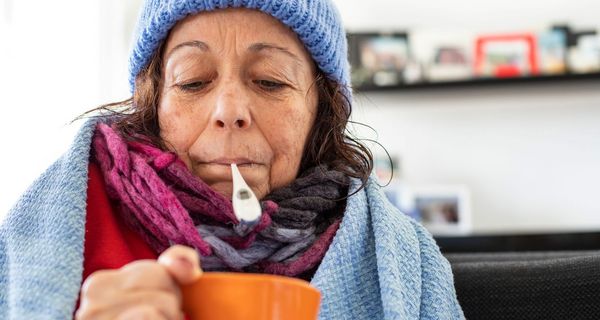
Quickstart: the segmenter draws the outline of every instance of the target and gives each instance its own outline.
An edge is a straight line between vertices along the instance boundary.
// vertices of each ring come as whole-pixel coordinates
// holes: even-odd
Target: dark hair
[[[364,187],[373,168],[373,157],[371,151],[359,141],[347,133],[347,126],[351,112],[351,102],[345,93],[346,88],[335,81],[328,78],[319,69],[314,84],[318,90],[318,104],[315,122],[309,134],[300,166],[300,172],[317,165],[326,164],[332,169],[342,172],[348,176],[360,179]],[[136,77],[133,97],[123,101],[103,105],[90,111],[108,111],[114,118],[112,123],[118,132],[127,139],[135,140],[142,135],[147,141],[164,150],[168,149],[165,142],[161,139],[157,108],[159,103],[160,93],[162,63],[163,43],[155,52],[147,66]]]

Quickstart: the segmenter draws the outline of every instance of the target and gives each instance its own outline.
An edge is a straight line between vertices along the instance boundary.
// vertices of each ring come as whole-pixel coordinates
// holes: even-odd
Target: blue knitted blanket
[[[432,237],[421,225],[402,214],[387,201],[373,177],[365,188],[349,198],[343,222],[311,283],[322,292],[322,304],[319,319],[465,319],[456,297],[450,265],[440,252]],[[33,183],[9,213],[0,227],[0,319],[71,319],[73,314],[82,280],[84,239],[89,152],[95,121],[91,120],[83,125],[70,149]],[[350,191],[358,189],[359,181],[353,181]]]

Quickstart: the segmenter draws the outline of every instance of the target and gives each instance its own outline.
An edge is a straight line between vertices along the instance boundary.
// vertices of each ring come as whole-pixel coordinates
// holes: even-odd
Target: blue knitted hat
[[[153,54],[160,44],[167,36],[171,28],[179,21],[186,17],[200,12],[233,7],[256,9],[271,15],[292,29],[299,37],[314,60],[322,71],[330,78],[345,86],[350,86],[350,68],[347,56],[347,43],[345,33],[339,13],[330,0],[181,0],[146,0],[144,4],[139,18],[129,63],[129,80],[131,92],[134,91],[136,76],[149,62]],[[349,89],[346,93],[351,94]]]

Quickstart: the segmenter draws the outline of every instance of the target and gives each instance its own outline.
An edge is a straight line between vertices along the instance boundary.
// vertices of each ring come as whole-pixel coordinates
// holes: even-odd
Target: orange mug
[[[276,320],[280,319],[291,320],[316,320],[318,315],[320,300],[320,292],[306,281],[289,277],[259,274],[216,272],[206,272],[193,284],[182,286],[183,310],[190,320]]]

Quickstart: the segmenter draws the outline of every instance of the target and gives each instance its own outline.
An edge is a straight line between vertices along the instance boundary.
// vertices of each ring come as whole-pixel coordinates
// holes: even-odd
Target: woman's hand
[[[75,318],[79,320],[90,319],[153,319],[178,320],[183,319],[183,313],[181,309],[182,300],[179,285],[193,283],[202,273],[197,252],[190,248],[178,245],[168,249],[156,260],[141,260],[133,262],[115,270],[103,270],[95,272],[88,277],[81,288],[80,306],[76,313]]]

